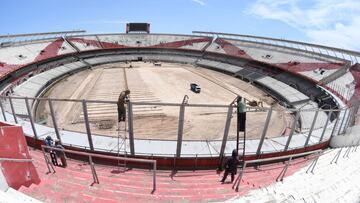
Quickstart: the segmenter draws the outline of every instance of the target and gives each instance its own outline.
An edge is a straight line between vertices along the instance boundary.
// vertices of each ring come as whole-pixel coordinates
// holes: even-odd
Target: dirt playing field
[[[250,100],[263,101],[265,108],[276,103],[270,96],[250,84],[228,75],[214,71],[190,65],[167,63],[161,63],[161,67],[149,62],[133,62],[131,63],[117,63],[98,66],[75,74],[64,79],[53,86],[43,97],[75,99],[84,99],[108,101],[116,101],[120,92],[128,88],[131,92],[129,99],[133,102],[181,103],[185,94],[189,96],[188,104],[215,104],[228,105],[239,95]],[[177,131],[179,119],[179,106],[151,105],[133,105],[134,123],[134,137],[140,139],[160,139],[175,140],[177,136]],[[201,107],[185,107],[184,140],[213,140],[222,138],[227,114],[227,108]],[[88,112],[92,133],[109,136],[123,136],[127,126],[123,124],[117,132],[117,109],[116,104],[88,103]],[[53,102],[56,117],[58,125],[62,129],[85,132],[82,104],[74,102]],[[247,112],[247,138],[257,138],[261,135],[267,112]],[[284,114],[280,107],[275,107],[268,132],[267,137],[280,136],[285,129]],[[38,120],[52,126],[49,108],[47,104],[39,103],[36,115]],[[236,136],[236,114],[234,109],[229,138],[233,140]],[[197,94],[190,90],[190,83],[198,83],[201,87],[201,93]],[[101,129],[101,124],[106,124],[110,129]]]

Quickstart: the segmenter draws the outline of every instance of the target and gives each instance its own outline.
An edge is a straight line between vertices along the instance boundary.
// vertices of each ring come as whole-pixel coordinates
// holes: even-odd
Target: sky
[[[191,34],[194,30],[232,33],[262,36],[294,40],[327,45],[342,48],[360,51],[360,0],[60,0],[0,0],[1,9],[0,16],[0,35],[11,34],[59,31],[83,29],[90,33],[124,33],[126,22],[147,22],[151,24],[151,33]]]

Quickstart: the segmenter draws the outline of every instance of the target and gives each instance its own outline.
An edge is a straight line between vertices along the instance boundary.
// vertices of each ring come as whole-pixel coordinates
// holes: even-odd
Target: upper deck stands
[[[214,52],[223,53],[235,56],[248,58],[269,63],[274,64],[281,64],[291,62],[308,63],[341,62],[341,60],[337,60],[326,57],[315,57],[307,52],[300,53],[296,50],[294,50],[287,48],[283,48],[255,42],[247,42],[239,40],[230,39],[222,38],[217,38],[212,45],[208,47],[207,51]]]
[[[76,50],[67,43],[61,38],[53,39],[35,41],[31,42],[18,44],[13,46],[5,47],[0,48],[0,73],[1,73],[0,77],[2,77],[28,64],[40,61],[61,55],[75,52]]]
[[[286,84],[270,77],[266,76],[267,77],[263,77],[255,81],[270,89],[277,93],[289,103],[291,104],[304,102],[309,100],[309,97],[303,94],[297,90]]]
[[[360,99],[360,64],[356,63],[358,64],[353,65],[350,69],[350,71],[352,75],[354,78],[353,85],[353,87],[355,90],[352,98],[351,96],[351,99]]]
[[[71,37],[66,39],[72,44],[72,45],[76,47],[81,51],[85,51],[92,50],[101,49],[103,48],[101,42],[99,42],[97,37],[95,36],[82,36],[80,37]]]
[[[237,66],[225,63],[210,60],[202,59],[204,60],[200,60],[195,64],[202,66],[209,67],[222,71],[226,71],[234,74],[239,71],[243,69],[242,67]]]
[[[284,46],[271,44],[226,38],[217,38],[213,41],[212,37],[197,35],[145,34],[104,34],[100,35],[83,35],[37,40],[28,42],[16,43],[0,48],[0,77],[3,77],[13,72],[26,65],[58,56],[66,54],[92,50],[108,49],[113,48],[156,48],[193,50],[219,53],[268,63],[276,66],[286,71],[295,73],[316,82],[321,80],[331,75],[337,70],[344,66],[345,59],[333,57],[326,57],[326,55],[315,55],[309,51],[301,51],[300,49],[290,48]],[[351,74],[346,74],[327,86],[345,100],[349,100],[356,90],[350,90],[348,83],[343,85],[345,80],[351,79],[351,75],[356,74],[356,71],[351,71]],[[226,65],[220,62],[216,65],[212,64],[215,68],[220,65],[225,70],[231,73],[242,71],[241,67]],[[144,55],[144,60],[164,60],[165,57],[160,56]],[[184,62],[189,63],[197,63],[205,66],[210,61],[202,60],[197,61],[195,58]],[[175,56],[169,61],[178,61],[186,58],[179,56]],[[264,77],[258,74],[251,78],[255,80]],[[136,60],[136,57],[129,56],[130,60]]]
[[[76,51],[67,43],[62,39],[60,38],[58,39],[44,40],[27,43],[18,44],[13,46],[0,48],[0,60],[2,63],[18,65],[23,65],[34,62],[39,61],[60,55],[72,53]]]
[[[292,72],[303,74],[303,72],[312,71],[319,72],[317,75],[309,74],[305,73],[304,75],[314,80],[318,81],[327,75],[320,72],[324,71],[328,73],[331,73],[326,70],[335,70],[340,68],[344,66],[344,62],[343,60],[326,57],[315,56],[309,53],[305,52],[300,52],[297,50],[255,42],[249,42],[238,40],[222,38],[217,38],[207,49],[208,52],[212,52],[224,54],[247,59],[255,60],[275,65],[280,68],[287,71]]]
[[[139,47],[146,48],[162,48],[183,49],[197,50],[199,51],[203,50],[211,41],[212,39],[208,37],[189,36],[183,35],[164,35],[134,34],[115,34],[111,35],[99,35],[98,37],[100,41],[104,48],[135,48]]]

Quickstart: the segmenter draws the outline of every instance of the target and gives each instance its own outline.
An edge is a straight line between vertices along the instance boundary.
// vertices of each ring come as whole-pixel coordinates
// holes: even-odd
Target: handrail
[[[93,157],[116,160],[143,163],[147,163],[152,164],[153,168],[153,189],[152,194],[156,189],[156,179],[157,161],[155,160],[141,159],[135,158],[121,157],[117,157],[92,153],[75,151],[74,150],[62,149],[54,147],[47,146],[45,145],[41,145],[41,148],[44,154],[45,161],[50,173],[49,163],[55,173],[55,171],[53,167],[52,166],[49,162],[46,155],[45,154],[45,150],[43,149],[47,149],[60,152],[73,154],[87,156],[89,157],[89,162],[91,167],[94,180],[95,183],[99,183],[96,173],[95,169],[94,164],[92,161],[92,157]]]
[[[0,158],[0,162],[6,161],[13,162],[33,162],[33,159],[24,159],[10,158]]]
[[[84,33],[87,31],[83,30],[75,30],[71,31],[67,31],[53,32],[37,33],[18,34],[8,35],[0,35],[0,38],[9,38],[26,37],[38,36],[53,35],[70,34]]]
[[[236,34],[226,33],[216,32],[196,31],[191,32],[194,34],[205,35],[216,35],[243,38],[250,38],[254,39],[267,40],[277,42],[282,42],[286,43],[299,45],[312,47],[325,50],[335,51],[339,53],[342,53],[347,54],[350,56],[354,56],[356,61],[357,61],[356,57],[360,57],[360,53],[356,51],[349,50],[338,48],[321,45],[303,42],[298,41],[290,40],[275,38],[257,36],[247,35]]]
[[[247,164],[258,163],[270,161],[280,160],[290,158],[292,158],[304,156],[312,154],[315,154],[320,152],[324,150],[314,150],[316,151],[312,151],[296,154],[287,155],[283,156],[275,157],[260,159],[245,161]]]
[[[316,165],[318,159],[323,152],[323,150],[314,150],[316,151],[312,151],[296,154],[287,155],[283,156],[275,157],[260,159],[246,161],[246,159],[243,163],[241,170],[232,187],[234,189],[235,186],[235,190],[238,191],[244,172],[245,168],[246,168],[247,164],[258,163],[271,161],[288,159],[283,169],[280,173],[276,179],[277,182],[278,180],[282,181],[289,166],[291,161],[294,157],[299,157],[314,154],[318,154],[318,155],[309,167],[307,171],[308,172],[312,167],[311,171],[312,173]]]
[[[53,98],[35,97],[13,96],[0,96],[0,99],[8,99],[6,98],[17,99],[40,100],[47,100],[69,102],[83,102],[84,100],[82,99],[63,99]],[[145,105],[166,106],[181,106],[182,104],[183,103],[178,103],[146,102],[132,102],[133,105]],[[230,107],[228,105],[216,104],[192,104],[186,103],[185,106],[188,107],[201,107],[222,108],[226,108]],[[304,112],[315,111],[315,110],[327,112],[336,112],[341,111],[346,109],[346,107],[341,107],[343,108],[333,109],[322,109],[314,108],[302,110],[300,111]],[[114,104],[118,103],[116,101],[94,100],[85,100],[88,103],[97,103],[110,104]],[[270,108],[266,107],[253,107],[247,106],[246,109],[249,110],[270,110]],[[298,109],[294,108],[286,108],[286,110],[291,111],[298,111]]]

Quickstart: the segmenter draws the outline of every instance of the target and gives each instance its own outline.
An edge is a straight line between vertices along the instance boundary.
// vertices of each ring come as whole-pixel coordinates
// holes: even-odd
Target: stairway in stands
[[[125,69],[126,73],[128,87],[131,91],[130,97],[131,101],[138,102],[161,102],[154,94],[154,93],[150,91],[147,85],[143,80],[138,72],[139,68],[133,67],[135,68],[131,68]],[[153,117],[160,116],[164,115],[162,111],[162,107],[160,106],[153,105],[149,106],[149,105],[144,106],[134,105],[133,108],[134,117]]]
[[[166,107],[157,105],[133,105],[134,131],[136,138],[150,138],[150,136],[155,134],[159,137],[170,139],[177,139],[171,136],[177,136],[178,119],[170,116],[166,115]],[[130,97],[131,101],[136,102],[147,102],[152,103],[163,102],[151,91],[146,83],[142,78],[138,71],[143,67],[137,63],[132,63],[133,68],[129,68],[125,69],[126,73],[128,87],[131,91]]]
[[[113,101],[117,101],[120,92],[126,89],[126,84],[124,76],[124,67],[119,65],[109,68],[105,68],[101,70],[99,78],[95,84],[86,97],[87,99],[92,100]],[[88,103],[87,108],[88,106],[88,113],[90,122],[98,121],[102,120],[111,119],[115,120],[117,117],[117,108],[116,104],[94,103]],[[83,113],[80,114],[80,120],[83,121]]]
[[[69,159],[67,168],[56,167],[56,173],[47,173],[47,169],[41,151],[30,149],[30,153],[42,181],[39,185],[32,184],[29,188],[23,187],[19,189],[21,192],[45,202],[156,202],[195,202],[224,201],[247,193],[251,190],[263,187],[273,183],[283,167],[283,163],[262,166],[257,169],[247,168],[238,193],[231,189],[232,185],[228,182],[227,184],[219,184],[222,174],[218,174],[215,170],[191,171],[180,171],[174,174],[170,171],[157,171],[157,190],[152,195],[152,174],[150,170],[133,169],[122,173],[123,169],[113,166],[95,165],[100,184],[93,184],[91,170],[88,164],[84,162]],[[287,175],[290,175],[309,164],[309,160],[301,158],[294,161],[288,170]]]

